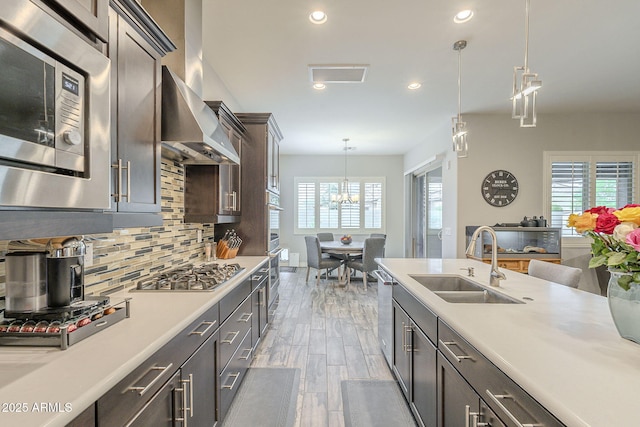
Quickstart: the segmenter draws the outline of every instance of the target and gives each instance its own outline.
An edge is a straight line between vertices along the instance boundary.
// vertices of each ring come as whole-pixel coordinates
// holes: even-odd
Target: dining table
[[[334,255],[341,255],[345,260],[349,258],[360,256],[363,254],[364,246],[364,241],[353,241],[347,244],[343,243],[337,239],[332,241],[321,241],[320,244],[321,252]],[[345,261],[342,274],[338,269],[338,283],[341,285],[348,285],[348,278],[351,273],[347,264]]]

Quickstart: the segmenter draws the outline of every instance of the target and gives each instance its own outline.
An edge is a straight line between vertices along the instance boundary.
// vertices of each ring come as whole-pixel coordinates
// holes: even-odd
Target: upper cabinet
[[[251,172],[251,180],[254,185],[264,185],[266,190],[274,193],[279,194],[280,190],[279,161],[279,144],[283,137],[275,120],[271,113],[242,113],[237,116],[247,128],[250,138],[252,142],[251,155],[247,162],[242,162]]]
[[[241,214],[242,166],[231,164],[185,164],[185,223],[235,223],[240,221]],[[245,142],[247,130],[240,121],[222,101],[206,101],[207,105],[214,111],[222,128],[241,160],[243,147]]]
[[[161,225],[160,165],[161,119],[161,57],[175,47],[139,4],[133,1],[112,1],[112,8],[109,12],[109,38],[108,55],[112,62],[111,77],[111,118],[112,208],[114,215],[114,228]]]

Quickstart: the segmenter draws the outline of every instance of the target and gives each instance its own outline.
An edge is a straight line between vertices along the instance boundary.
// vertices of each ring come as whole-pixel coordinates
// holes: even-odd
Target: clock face
[[[519,190],[517,179],[510,172],[503,170],[495,170],[487,175],[484,179],[482,183],[481,189],[484,200],[492,206],[501,207],[507,206],[514,201],[517,196]]]

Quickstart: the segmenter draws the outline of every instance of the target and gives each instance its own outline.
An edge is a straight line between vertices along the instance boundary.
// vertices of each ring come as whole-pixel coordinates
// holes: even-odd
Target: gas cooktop
[[[215,263],[202,265],[197,267],[192,264],[185,265],[159,274],[150,278],[144,279],[138,282],[136,288],[131,291],[212,291],[244,270],[239,264],[220,264]]]

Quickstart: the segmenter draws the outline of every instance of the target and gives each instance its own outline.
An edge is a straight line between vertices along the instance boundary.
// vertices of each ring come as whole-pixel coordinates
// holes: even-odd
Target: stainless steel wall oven
[[[6,2],[0,10],[0,207],[61,208],[96,210],[109,208],[109,176],[110,172],[109,151],[110,118],[109,111],[109,61],[104,55],[33,3],[23,0]]]
[[[270,259],[269,266],[270,271],[269,280],[269,306],[271,306],[277,297],[280,278],[280,254],[282,250],[279,240],[280,228],[280,213],[282,209],[279,202],[279,196],[271,192],[267,191],[268,225],[267,235],[269,244],[269,255]]]

